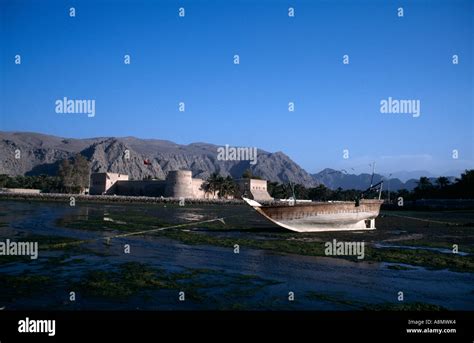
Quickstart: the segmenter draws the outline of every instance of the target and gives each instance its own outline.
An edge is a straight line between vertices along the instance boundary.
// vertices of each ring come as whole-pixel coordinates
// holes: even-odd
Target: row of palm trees
[[[435,186],[431,183],[431,180],[427,177],[420,177],[419,181],[417,182],[418,184],[418,189],[422,190],[431,189]],[[435,180],[436,186],[438,189],[442,189],[446,187],[450,184],[450,180],[446,177],[443,176],[439,177]]]
[[[217,194],[219,198],[227,198],[235,196],[237,189],[237,185],[231,176],[224,177],[219,174],[214,172],[210,176],[203,185],[203,189],[207,192],[212,193],[214,197]]]
[[[462,173],[460,178],[456,178],[452,183],[447,177],[438,177],[433,184],[430,179],[426,177],[422,177],[419,179],[417,187],[413,191],[415,198],[474,198],[474,169],[471,170],[466,170]]]

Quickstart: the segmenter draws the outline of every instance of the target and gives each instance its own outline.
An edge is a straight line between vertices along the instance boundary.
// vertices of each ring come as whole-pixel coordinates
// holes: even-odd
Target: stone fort
[[[128,175],[115,173],[91,173],[89,194],[94,195],[113,195],[140,196],[180,198],[199,199],[213,199],[218,197],[218,194],[214,194],[210,192],[206,192],[204,188],[205,180],[192,177],[192,171],[188,170],[177,170],[168,172],[165,180],[129,180]],[[267,191],[267,181],[258,179],[236,179],[238,197],[244,196],[256,200],[272,200]]]

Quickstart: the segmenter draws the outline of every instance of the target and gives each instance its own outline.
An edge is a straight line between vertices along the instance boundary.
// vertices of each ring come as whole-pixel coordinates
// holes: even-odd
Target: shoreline
[[[0,200],[37,201],[70,202],[72,196],[75,201],[81,201],[89,203],[112,203],[131,204],[135,203],[140,204],[172,204],[179,205],[183,198],[159,197],[114,195],[92,195],[76,194],[54,193],[20,193],[0,192]],[[439,211],[447,211],[452,210],[456,211],[463,210],[474,210],[474,199],[435,199],[429,199],[439,206],[432,206],[426,205],[427,200],[419,200],[418,204],[409,203],[401,207],[385,203],[382,204],[381,210],[392,212],[405,211],[426,211],[430,212]],[[245,205],[246,203],[241,199],[210,199],[184,198],[185,204],[202,205]],[[284,206],[284,203],[275,200],[271,201],[258,201],[265,205]],[[445,206],[438,205],[443,202]],[[340,201],[343,202],[351,202],[349,201]]]
[[[183,198],[150,197],[144,196],[130,196],[108,195],[89,195],[75,194],[53,193],[41,193],[37,194],[31,193],[0,193],[0,200],[40,201],[69,202],[72,196],[76,202],[80,201],[92,203],[130,203],[159,204],[174,204],[179,205]],[[184,204],[212,204],[239,205],[246,204],[242,199],[200,199],[184,198]]]

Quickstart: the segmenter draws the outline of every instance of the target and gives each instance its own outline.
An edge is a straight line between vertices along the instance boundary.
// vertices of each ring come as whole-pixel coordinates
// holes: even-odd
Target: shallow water
[[[113,239],[109,246],[100,241],[83,244],[83,251],[68,251],[68,259],[60,263],[50,263],[50,258],[64,255],[64,251],[40,251],[38,260],[28,260],[24,262],[1,263],[4,256],[0,256],[0,275],[18,275],[25,271],[32,274],[52,276],[54,287],[20,297],[0,305],[10,309],[215,309],[233,308],[237,304],[243,309],[351,310],[360,309],[369,304],[397,303],[398,292],[403,290],[405,302],[419,302],[437,305],[454,310],[474,310],[474,274],[413,267],[407,270],[390,269],[388,263],[358,262],[329,257],[316,257],[279,253],[240,246],[240,253],[235,255],[233,246],[223,247],[204,245],[189,245],[167,238],[149,235]],[[120,220],[124,226],[133,221],[133,214],[139,213],[165,223],[181,223],[191,220],[204,220],[220,216],[238,219],[230,224],[238,228],[224,233],[226,237],[249,238],[261,232],[280,232],[242,206],[163,207],[146,205],[129,205],[81,204],[71,207],[67,204],[40,202],[0,201],[0,222],[4,223],[0,230],[0,239],[20,239],[21,235],[28,234],[69,237],[79,239],[93,239],[113,235],[113,230],[90,230],[65,228],[56,223],[60,218],[103,219],[105,224],[116,221],[113,216],[133,211],[129,220]],[[199,301],[178,302],[178,289],[156,289],[124,299],[112,299],[88,296],[78,293],[75,303],[68,302],[69,292],[74,290],[74,284],[91,270],[114,270],[118,264],[132,261],[143,263],[172,272],[202,268],[210,270],[199,276],[197,291],[202,297]],[[253,275],[246,285],[242,280],[241,275]],[[130,254],[123,253],[124,244],[130,244]],[[294,292],[294,301],[288,301],[288,292]],[[274,281],[263,285],[258,280]],[[312,292],[323,296],[308,296]],[[245,221],[245,226],[239,227],[241,221]],[[0,290],[9,286],[2,284]],[[200,229],[190,226],[185,229]]]

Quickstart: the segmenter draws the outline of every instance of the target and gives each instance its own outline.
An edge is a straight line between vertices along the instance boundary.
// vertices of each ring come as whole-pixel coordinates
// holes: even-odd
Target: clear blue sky
[[[220,145],[257,146],[268,151],[283,151],[308,171],[315,172],[325,167],[342,168],[355,167],[358,172],[369,171],[369,161],[376,161],[381,172],[424,169],[435,173],[474,167],[473,82],[473,1],[448,0],[444,1],[231,1],[22,1],[0,0],[1,32],[0,131],[31,131],[68,137],[123,136],[166,139],[179,143],[206,142]],[[65,96],[74,99],[96,99],[96,116],[56,114],[54,101]],[[380,100],[389,98],[421,100],[421,117],[380,113]],[[290,19],[286,13],[289,6],[295,7],[296,17]],[[289,101],[295,101],[296,111],[290,114],[287,108]],[[131,54],[131,65],[123,64],[123,54]],[[187,11],[184,18],[178,18],[178,9],[181,5]],[[186,113],[177,111],[180,100],[186,103]],[[342,158],[342,149],[350,149],[349,161]],[[15,54],[21,54],[22,65],[14,65]],[[240,54],[240,65],[233,65],[233,54]],[[459,54],[459,65],[452,65],[452,54]],[[344,53],[350,56],[350,65],[341,63]],[[397,7],[404,7],[404,18],[397,17]],[[71,18],[68,11],[71,6],[76,8],[76,18]],[[459,160],[451,159],[453,149],[459,150]]]

